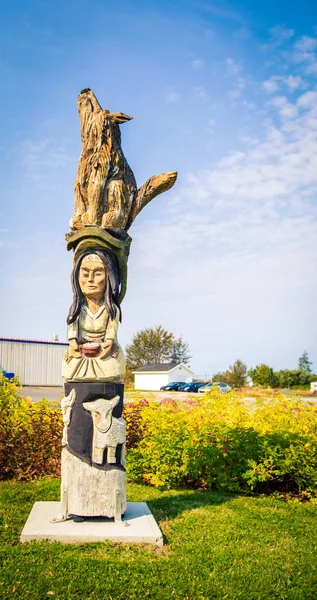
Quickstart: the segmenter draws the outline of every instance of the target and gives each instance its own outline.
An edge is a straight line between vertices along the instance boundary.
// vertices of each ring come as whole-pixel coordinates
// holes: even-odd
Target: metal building
[[[63,356],[68,344],[66,343],[46,341],[0,338],[0,366],[2,370],[16,373],[22,385],[43,386],[62,386],[64,382],[61,376],[61,368]]]

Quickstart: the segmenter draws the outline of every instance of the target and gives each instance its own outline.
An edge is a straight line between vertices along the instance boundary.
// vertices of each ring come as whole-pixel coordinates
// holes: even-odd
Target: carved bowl
[[[86,356],[92,356],[92,357],[96,356],[100,353],[101,349],[101,345],[99,343],[91,342],[85,342],[81,347],[82,353]]]

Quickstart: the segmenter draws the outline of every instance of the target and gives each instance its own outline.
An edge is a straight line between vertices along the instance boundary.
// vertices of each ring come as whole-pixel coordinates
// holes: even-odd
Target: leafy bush
[[[62,423],[60,410],[54,410],[51,404],[45,400],[34,404],[29,398],[20,398],[18,391],[19,384],[16,378],[10,382],[0,373],[0,479],[16,478],[21,479],[31,479],[36,477],[60,475],[60,467]]]
[[[222,395],[214,391],[203,398],[185,403],[165,400],[162,404],[151,402],[141,410],[138,401],[135,405],[136,416],[134,434],[138,441],[130,446],[127,467],[130,480],[137,482],[146,482],[155,486],[169,488],[177,486],[197,487],[230,491],[287,492],[308,497],[317,496],[317,406],[304,404],[299,398],[291,399],[281,396],[266,400],[260,399],[250,407],[234,394]],[[129,420],[133,421],[133,406],[129,406]]]
[[[127,470],[130,481],[148,483],[157,487],[171,488],[177,486],[238,492],[286,492],[304,497],[317,497],[317,405],[306,404],[297,396],[290,398],[278,395],[266,399],[260,398],[250,405],[236,393],[224,395],[214,390],[209,395],[182,402],[167,397],[161,402],[142,400],[141,395],[135,395],[133,401],[125,405],[123,415],[127,423],[127,443],[128,451]],[[62,421],[60,410],[45,400],[37,403],[19,396],[17,380],[11,381],[0,375],[0,479],[30,479],[43,476],[58,476],[60,472]]]

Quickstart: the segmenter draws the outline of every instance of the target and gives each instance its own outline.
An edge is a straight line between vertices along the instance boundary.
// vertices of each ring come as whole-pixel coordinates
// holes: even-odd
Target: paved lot
[[[51,401],[60,401],[60,400],[64,393],[63,387],[49,387],[25,386],[20,389],[20,396],[27,396],[32,398],[34,402],[37,402],[44,398],[45,398]],[[201,394],[186,393],[182,392],[154,391],[152,392],[126,392],[125,394],[124,401],[126,402],[133,398],[136,393],[142,397],[147,398],[153,398],[158,401],[168,397],[169,398],[174,398],[182,401],[190,397],[195,397],[199,398]],[[303,400],[310,401],[317,403],[317,396],[312,397],[303,397]],[[251,396],[243,398],[248,402],[252,402],[256,399]]]
[[[20,389],[20,396],[24,397],[28,397],[32,398],[34,402],[37,402],[44,398],[45,398],[51,401],[59,401],[63,393],[63,387],[47,387],[29,386],[25,386]]]
[[[49,387],[25,386],[20,389],[20,396],[27,396],[32,398],[34,402],[37,402],[44,398],[45,398],[51,401],[59,401],[61,397],[64,393],[63,387]],[[160,391],[156,392],[140,392],[140,395],[145,398],[150,397],[154,398],[156,400],[161,400],[167,397],[172,398],[176,398],[179,400],[183,400],[194,395],[180,392],[163,392]],[[135,392],[125,392],[125,402],[132,398]]]

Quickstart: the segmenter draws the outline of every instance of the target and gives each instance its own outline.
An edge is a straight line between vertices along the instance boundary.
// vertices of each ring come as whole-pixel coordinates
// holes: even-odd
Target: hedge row
[[[55,409],[52,404],[45,400],[34,404],[29,398],[21,398],[18,392],[19,384],[17,380],[9,381],[2,375],[0,375],[0,479],[29,479],[46,476],[58,476],[60,472],[60,459],[62,430],[63,426],[60,411]]]
[[[125,412],[129,431],[133,432],[134,437],[128,455],[127,467],[129,479],[135,482],[145,482],[155,486],[169,488],[180,486],[238,492],[285,492],[304,497],[317,497],[317,405],[305,403],[299,398],[280,396],[266,400],[260,399],[250,405],[233,393],[225,395],[214,392],[203,398],[182,403],[168,398],[160,404],[152,402],[146,406],[139,402],[126,405]]]
[[[127,420],[127,472],[129,481],[146,483],[159,487],[168,488],[182,486],[191,488],[216,489],[224,491],[269,493],[274,491],[286,492],[308,498],[317,496],[317,405],[305,403],[299,398],[276,397],[266,400],[260,399],[250,406],[233,393],[225,395],[214,392],[210,395],[180,402],[167,398],[160,403],[138,399],[125,405],[123,417]],[[43,476],[59,476],[61,447],[62,423],[60,411],[45,400],[35,404],[30,400],[19,397],[17,384],[0,377],[0,479],[30,479]]]

